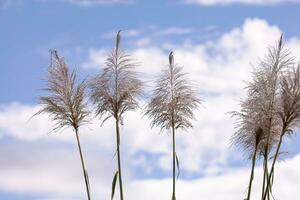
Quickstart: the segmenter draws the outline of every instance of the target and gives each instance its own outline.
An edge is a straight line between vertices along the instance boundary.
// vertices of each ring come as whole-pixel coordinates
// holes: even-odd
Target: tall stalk
[[[278,112],[281,119],[282,129],[280,133],[279,140],[277,144],[275,152],[266,186],[267,190],[271,190],[272,186],[271,180],[274,176],[274,170],[276,162],[278,158],[281,146],[283,141],[283,137],[286,135],[291,135],[294,133],[294,129],[299,126],[300,122],[300,66],[298,63],[298,67],[293,67],[295,66],[289,68],[283,73],[281,77],[280,88],[280,93],[278,98],[279,104]],[[269,193],[265,191],[263,198],[265,200],[268,194]]]
[[[123,193],[122,174],[121,167],[120,148],[120,139],[119,126],[118,107],[119,95],[118,97],[119,89],[118,82],[119,74],[117,73],[119,69],[118,68],[120,67],[117,63],[119,63],[119,54],[120,36],[120,32],[118,32],[118,34],[116,38],[115,57],[114,56],[115,60],[114,62],[116,63],[115,66],[115,78],[114,83],[115,81],[115,92],[114,96],[115,100],[115,113],[114,113],[116,125],[116,130],[117,148],[117,155],[118,167],[119,187],[120,195],[120,199],[123,200]]]
[[[172,200],[176,200],[176,183],[175,179],[176,169],[175,162],[176,164],[176,148],[175,133],[175,128],[173,124],[172,127],[172,136],[173,152],[173,175],[172,173],[173,177],[173,183],[172,192],[173,190],[172,195]]]
[[[164,69],[156,81],[151,100],[147,106],[145,114],[149,116],[152,120],[151,125],[153,126],[158,126],[164,129],[171,130],[172,134],[172,157],[173,161],[172,170],[172,200],[176,200],[176,164],[179,169],[179,163],[176,150],[176,130],[179,128],[185,129],[193,127],[190,120],[194,118],[193,110],[197,108],[200,101],[196,96],[195,92],[192,86],[184,73],[182,73],[182,68],[175,65],[174,60],[173,51],[169,55],[169,64],[168,69]]]
[[[268,131],[267,140],[264,147],[263,152],[264,161],[263,170],[264,168],[263,182],[262,199],[263,199],[264,194],[267,193],[269,194],[270,191],[268,187],[265,187],[265,184],[268,179],[269,174],[268,171],[268,165],[270,144],[270,138],[274,136],[271,134],[272,122],[272,117],[269,118]],[[275,90],[273,93],[273,97],[270,106],[272,108],[274,103],[275,97]],[[274,89],[276,89],[275,86]]]
[[[75,129],[77,143],[79,151],[83,172],[83,176],[84,174],[86,188],[88,200],[90,200],[91,199],[90,194],[89,182],[88,177],[87,170],[86,170],[84,161],[83,154],[81,148],[79,137],[78,128]]]
[[[270,98],[269,99],[270,103],[266,115],[269,116],[267,141],[266,140],[265,147],[264,157],[265,161],[265,170],[267,183],[266,187],[263,192],[263,195],[266,196],[270,191],[268,180],[271,175],[271,173],[269,177],[268,170],[268,166],[269,154],[274,144],[275,143],[270,144],[270,140],[271,140],[274,134],[278,134],[277,131],[275,133],[273,129],[273,124],[275,119],[278,118],[277,113],[277,104],[276,106],[278,99],[277,100],[279,84],[280,76],[280,71],[284,69],[289,63],[289,59],[285,60],[285,57],[289,55],[287,53],[286,56],[283,47],[283,36],[282,34],[279,40],[278,45],[273,51],[273,61],[269,64],[271,64],[271,74],[270,78],[266,78],[268,87],[271,92]],[[265,199],[266,197],[262,198]]]
[[[266,160],[264,158],[263,169],[263,176],[262,191],[262,195],[261,199],[263,199],[264,194],[265,190],[265,184],[267,172],[266,164]]]
[[[286,128],[283,128],[283,130],[280,136],[280,138],[277,146],[276,149],[272,163],[269,175],[267,179],[266,189],[264,193],[263,200],[265,200],[267,198],[268,192],[271,188],[271,179],[274,173],[274,167],[278,157],[280,148],[282,143],[283,136],[284,136],[285,131],[284,129]]]
[[[122,176],[121,164],[120,151],[120,140],[119,123],[117,119],[116,121],[116,130],[117,146],[117,152],[118,168],[119,183],[120,195],[120,199],[123,200],[123,193]]]
[[[103,122],[104,122],[111,117],[113,117],[115,121],[116,136],[117,144],[117,166],[118,170],[116,172],[112,182],[112,189],[111,198],[113,198],[115,189],[116,180],[118,177],[119,183],[120,200],[124,199],[123,189],[120,144],[120,133],[119,126],[123,121],[123,116],[126,111],[135,111],[139,106],[137,99],[142,93],[142,83],[138,77],[138,75],[134,70],[137,65],[131,58],[129,55],[122,51],[120,47],[121,37],[120,31],[117,33],[115,46],[106,60],[106,66],[101,73],[95,77],[90,81],[91,97],[96,109],[96,113],[100,118],[104,117]]]
[[[247,200],[250,200],[252,185],[252,184],[254,177],[254,171],[256,162],[257,148],[256,146],[252,159],[252,165],[250,177],[248,189]]]
[[[273,47],[269,48],[268,54],[259,62],[258,66],[253,73],[253,80],[249,82],[247,87],[248,91],[248,94],[246,99],[242,101],[241,107],[241,111],[232,113],[233,115],[238,117],[238,131],[233,135],[234,143],[239,146],[248,153],[252,153],[257,147],[257,135],[255,131],[258,127],[262,129],[263,133],[259,139],[260,140],[258,146],[259,155],[264,155],[264,174],[263,179],[267,181],[266,176],[268,173],[268,169],[267,164],[270,152],[275,145],[278,134],[282,127],[280,118],[278,115],[278,95],[280,75],[281,71],[287,67],[290,63],[289,53],[283,49],[282,40],[282,35],[277,45]],[[263,185],[262,196],[268,190]],[[252,159],[252,171],[254,162]],[[248,200],[250,198],[248,189]],[[251,187],[249,187],[250,191]]]
[[[269,189],[267,190],[266,186],[266,182],[268,179],[269,174],[268,171],[268,157],[266,151],[268,150],[265,150],[264,154],[263,155],[264,160],[263,163],[263,178],[262,191],[261,195],[262,195],[261,199],[265,198],[264,197],[264,194],[266,190],[268,194],[268,198],[269,200],[269,196],[270,190]],[[264,148],[266,149],[267,149],[268,148]]]
[[[74,71],[70,73],[69,69],[65,62],[63,58],[60,58],[55,50],[51,50],[51,63],[48,69],[47,84],[45,90],[49,92],[49,95],[40,97],[40,103],[44,107],[36,114],[47,113],[49,114],[52,120],[56,122],[56,124],[53,131],[60,129],[64,127],[72,127],[75,131],[76,139],[80,156],[83,173],[85,181],[86,188],[87,198],[89,200],[91,199],[89,182],[88,175],[85,165],[79,137],[79,127],[85,123],[89,123],[87,118],[90,113],[87,108],[87,103],[85,99],[86,82],[84,81],[78,83],[76,75]]]

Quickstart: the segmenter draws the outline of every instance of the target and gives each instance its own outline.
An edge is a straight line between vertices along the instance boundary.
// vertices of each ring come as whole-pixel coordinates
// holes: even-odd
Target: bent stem
[[[86,188],[88,200],[92,199],[90,197],[90,191],[89,184],[88,175],[86,170],[84,161],[83,156],[83,154],[81,148],[79,137],[78,128],[75,128],[76,137],[79,151],[80,155],[81,162],[83,171],[83,176],[84,174]]]
[[[120,194],[120,199],[123,200],[123,192],[122,177],[121,166],[120,151],[120,139],[119,126],[119,122],[117,118],[116,121],[116,129],[117,145],[117,151],[118,167],[119,182]]]
[[[254,170],[256,162],[257,146],[256,146],[252,159],[252,166],[250,178],[248,190],[247,200],[250,200],[251,191],[252,187],[252,183],[254,178]]]

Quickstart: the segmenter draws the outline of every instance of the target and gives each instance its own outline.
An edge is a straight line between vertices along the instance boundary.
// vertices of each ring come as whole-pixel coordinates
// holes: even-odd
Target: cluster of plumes
[[[169,68],[162,71],[161,75],[157,78],[151,100],[148,105],[146,109],[146,113],[152,120],[152,126],[158,126],[164,129],[169,129],[174,126],[175,129],[180,128],[186,129],[192,127],[190,120],[195,118],[193,112],[197,108],[200,101],[194,91],[190,81],[187,79],[186,74],[182,73],[182,68],[174,64],[173,52],[171,52],[169,56]]]
[[[122,116],[124,112],[129,111],[136,110],[139,104],[136,98],[141,95],[142,91],[142,81],[140,81],[138,77],[138,73],[134,70],[137,64],[129,55],[123,52],[120,48],[120,32],[118,32],[116,40],[116,46],[114,50],[110,53],[106,61],[106,66],[101,74],[93,78],[90,82],[91,98],[96,108],[96,114],[101,117],[104,115],[108,114],[106,118],[103,121],[103,122],[109,118],[112,117],[122,122]]]
[[[44,113],[48,113],[52,119],[52,120],[56,122],[56,125],[53,130],[56,130],[66,126],[70,126],[76,129],[83,124],[88,122],[87,118],[90,112],[87,107],[87,102],[85,98],[85,92],[87,85],[85,80],[78,83],[77,77],[74,71],[70,72],[68,67],[63,58],[60,58],[55,50],[51,50],[51,63],[48,69],[47,86],[44,90],[48,92],[50,95],[40,97],[40,104],[44,107],[36,114]]]
[[[113,199],[117,177],[119,177],[120,193],[120,198],[123,199],[123,195],[120,156],[120,142],[119,123],[122,124],[123,116],[126,111],[134,111],[139,107],[138,98],[142,93],[143,82],[139,79],[138,74],[135,70],[136,64],[130,55],[121,50],[120,45],[121,38],[119,30],[116,39],[116,44],[114,49],[109,55],[106,61],[106,66],[99,75],[89,80],[87,85],[86,81],[78,82],[75,72],[70,72],[66,64],[63,59],[59,57],[56,51],[51,51],[51,64],[48,70],[47,85],[46,90],[50,95],[40,97],[40,103],[43,107],[37,114],[44,113],[48,113],[56,123],[54,130],[67,126],[71,126],[75,129],[87,190],[88,199],[90,199],[89,184],[87,173],[85,167],[78,134],[78,127],[88,121],[87,117],[90,114],[85,96],[85,90],[89,85],[90,93],[90,98],[95,107],[95,111],[97,116],[104,118],[102,123],[111,117],[115,118],[116,124],[118,169],[113,180],[112,187],[112,197]],[[191,119],[194,119],[194,111],[200,102],[190,82],[182,71],[182,67],[178,67],[174,62],[173,51],[169,56],[169,65],[168,69],[164,69],[156,81],[156,85],[150,102],[147,107],[145,112],[152,120],[152,126],[159,126],[163,129],[173,129],[173,143],[175,143],[174,137],[175,129],[181,128],[186,129],[192,127]],[[173,144],[173,166],[175,166],[175,144]],[[173,182],[175,182],[175,170],[173,176]],[[177,166],[178,166],[178,159],[176,154]],[[175,189],[173,195],[173,200],[175,197]]]
[[[282,36],[277,45],[270,48],[266,57],[259,62],[253,73],[253,80],[247,85],[248,95],[241,103],[241,110],[232,112],[233,116],[237,118],[237,128],[232,137],[232,143],[244,151],[248,158],[252,158],[252,171],[249,188],[251,193],[251,184],[253,177],[253,171],[257,155],[262,156],[267,163],[270,154],[276,149],[273,158],[273,162],[267,182],[267,192],[270,184],[270,179],[273,175],[275,162],[279,154],[280,147],[284,136],[293,134],[295,129],[300,126],[300,65],[295,63],[290,53],[284,46]],[[135,70],[137,63],[120,48],[120,32],[118,32],[115,47],[106,60],[106,65],[101,74],[89,80],[90,98],[95,106],[96,114],[101,117],[106,116],[102,122],[113,116],[116,120],[118,146],[119,148],[119,133],[118,124],[123,121],[123,113],[135,110],[139,107],[137,97],[141,96],[143,84]],[[70,72],[68,67],[63,58],[59,57],[56,51],[51,50],[51,63],[48,69],[47,84],[46,90],[50,95],[40,97],[40,104],[44,107],[36,114],[48,113],[52,120],[56,122],[53,132],[63,127],[73,127],[76,132],[89,198],[89,190],[87,173],[85,169],[77,131],[80,125],[88,122],[88,115],[90,114],[85,96],[85,92],[88,85],[85,80],[79,82],[74,71]],[[192,127],[191,121],[194,117],[194,111],[200,103],[193,86],[182,71],[182,67],[175,65],[172,51],[169,56],[169,65],[157,79],[150,101],[146,108],[145,114],[150,117],[152,126],[157,126],[168,130],[173,128],[173,143],[175,130],[179,128],[186,129]],[[175,150],[175,144],[173,144],[173,166],[177,157]],[[118,172],[121,179],[120,162]],[[175,186],[172,193],[175,200]],[[250,200],[250,192],[247,199]],[[118,159],[120,157],[118,148]],[[266,200],[266,191],[264,197]]]
[[[255,154],[263,156],[266,163],[274,149],[274,153],[270,174],[266,187],[270,187],[270,177],[273,176],[274,166],[280,153],[280,148],[283,141],[283,136],[292,134],[294,129],[300,127],[300,68],[291,55],[289,50],[284,46],[282,36],[277,45],[270,48],[266,57],[260,61],[258,66],[253,73],[253,80],[247,86],[248,92],[247,97],[241,103],[241,110],[237,112],[233,112],[233,116],[237,117],[237,130],[232,137],[233,144],[243,149],[249,158],[257,159]],[[263,199],[266,199],[267,188],[265,194]]]
[[[281,115],[286,115],[281,112],[279,112],[283,107],[284,100],[281,98],[287,98],[282,95],[283,86],[283,82],[287,82],[287,74],[291,75],[294,74],[293,67],[293,59],[290,55],[290,52],[286,49],[282,43],[282,39],[281,37],[279,43],[274,47],[269,48],[269,53],[264,59],[260,61],[258,66],[253,73],[253,78],[252,82],[249,82],[247,87],[248,91],[247,97],[241,102],[241,111],[233,112],[233,116],[237,117],[237,130],[233,136],[233,144],[237,145],[244,149],[251,156],[253,153],[255,148],[258,147],[260,154],[270,153],[271,149],[276,145],[283,127],[283,123]],[[268,152],[264,152],[268,146]],[[294,98],[290,96],[289,98]]]

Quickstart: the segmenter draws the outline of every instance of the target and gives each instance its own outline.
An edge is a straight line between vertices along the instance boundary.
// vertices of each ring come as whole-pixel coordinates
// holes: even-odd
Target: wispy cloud
[[[105,5],[116,4],[120,4],[129,3],[133,1],[134,0],[33,0],[37,2],[45,3],[53,1],[64,2],[70,3],[79,6],[86,6]],[[27,0],[0,0],[0,8],[5,8],[9,7],[13,5],[19,5],[25,3],[30,3],[30,1],[27,2]]]
[[[127,37],[132,37],[139,36],[141,33],[141,31],[137,29],[126,29],[128,30],[123,30],[122,32],[122,36]],[[100,38],[103,39],[111,39],[115,37],[117,32],[118,32],[118,30],[114,30],[114,31],[107,32],[100,35]]]
[[[63,0],[80,6],[88,6],[104,4],[108,4],[123,3],[127,3],[131,0]]]
[[[218,27],[213,25],[207,26],[200,29],[196,29],[191,27],[176,26],[172,26],[160,27],[156,25],[149,25],[147,26],[137,27],[129,29],[122,30],[122,36],[127,37],[135,37],[135,41],[137,39],[139,44],[144,44],[150,42],[153,38],[160,39],[165,38],[169,36],[178,36],[182,38],[187,38],[187,36],[191,37],[189,36],[195,37],[195,35],[198,37],[205,37],[205,39],[207,39],[211,36],[213,36],[218,33]],[[114,38],[118,30],[111,30],[113,31],[106,32],[101,34],[99,38],[102,39],[110,39]]]
[[[184,3],[191,4],[195,4],[207,6],[216,5],[222,5],[235,4],[260,5],[271,5],[289,3],[300,3],[300,0],[183,0]]]
[[[192,28],[176,27],[172,27],[164,29],[158,31],[157,34],[162,35],[182,35],[190,33],[194,32],[193,31],[193,29]]]

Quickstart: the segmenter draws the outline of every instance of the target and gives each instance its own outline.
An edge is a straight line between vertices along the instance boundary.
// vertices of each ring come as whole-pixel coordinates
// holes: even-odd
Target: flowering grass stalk
[[[64,127],[73,127],[75,134],[78,148],[85,181],[87,195],[87,199],[91,200],[88,173],[86,169],[79,136],[79,127],[84,124],[88,122],[87,118],[90,113],[87,108],[87,103],[85,100],[85,91],[87,86],[85,81],[79,82],[77,81],[77,77],[74,71],[70,72],[67,65],[62,58],[59,57],[57,51],[51,49],[51,63],[48,69],[47,86],[44,90],[50,94],[47,96],[40,96],[40,103],[43,107],[36,115],[43,113],[48,113],[53,121],[57,123],[52,131],[55,131]]]
[[[120,49],[121,36],[119,30],[116,37],[116,44],[114,50],[109,55],[106,61],[106,67],[103,69],[102,73],[95,77],[90,82],[91,98],[96,108],[96,113],[100,118],[104,117],[103,122],[112,117],[115,119],[117,151],[117,158],[118,168],[113,179],[112,188],[112,193],[111,198],[113,198],[117,177],[119,181],[120,195],[121,200],[124,200],[122,177],[121,159],[120,144],[121,138],[119,126],[123,123],[123,116],[125,112],[135,110],[139,107],[137,99],[141,94],[142,90],[142,83],[139,79],[135,69],[137,65],[131,58],[132,57]]]
[[[176,200],[176,180],[175,182],[176,164],[179,169],[179,164],[178,157],[176,151],[176,130],[180,128],[183,129],[187,129],[192,127],[190,120],[195,118],[194,117],[193,111],[199,106],[200,100],[197,98],[193,87],[182,71],[182,67],[178,67],[178,66],[174,64],[174,60],[173,51],[169,55],[169,64],[168,69],[164,69],[156,81],[156,85],[155,85],[151,100],[147,106],[145,114],[149,116],[152,120],[152,126],[158,126],[162,129],[172,130],[172,151],[173,165],[172,172],[173,178],[172,191],[172,200]]]

